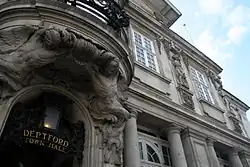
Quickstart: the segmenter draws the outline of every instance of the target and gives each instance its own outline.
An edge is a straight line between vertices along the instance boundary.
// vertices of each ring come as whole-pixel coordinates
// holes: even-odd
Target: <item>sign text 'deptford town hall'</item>
[[[69,147],[69,141],[66,140],[54,135],[47,132],[43,132],[32,130],[24,130],[23,132],[24,142],[26,143],[38,145],[46,147],[62,152],[67,152],[67,151]]]

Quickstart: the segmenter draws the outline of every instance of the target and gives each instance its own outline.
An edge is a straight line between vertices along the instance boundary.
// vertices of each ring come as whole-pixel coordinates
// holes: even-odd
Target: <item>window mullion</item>
[[[145,141],[142,141],[143,155],[143,156],[144,159],[142,159],[148,161],[147,150]]]

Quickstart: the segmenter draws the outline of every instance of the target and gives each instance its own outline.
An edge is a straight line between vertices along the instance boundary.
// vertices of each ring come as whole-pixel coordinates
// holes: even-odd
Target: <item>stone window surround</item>
[[[159,137],[152,136],[144,133],[142,132],[138,132],[138,142],[143,142],[145,144],[149,144],[150,146],[154,146],[155,149],[156,147],[159,152],[158,153],[160,160],[161,164],[155,163],[149,161],[143,160],[139,160],[143,163],[140,166],[144,167],[143,164],[147,164],[151,165],[150,164],[154,166],[154,165],[158,167],[170,167],[172,166],[168,166],[165,164],[162,150],[162,146],[166,146],[164,147],[169,148],[169,144],[168,141],[160,139]],[[154,144],[156,144],[160,147],[158,147]],[[169,158],[171,158],[170,156],[169,154]],[[145,148],[144,151],[146,151]],[[145,153],[144,154],[145,156]]]
[[[206,79],[204,74],[195,68],[191,66],[189,66],[191,79],[193,83],[193,84],[198,96],[198,99],[204,99],[202,100],[206,101],[212,105],[215,105],[215,100],[213,94],[212,96],[211,87],[209,85],[208,81]],[[198,89],[196,85],[197,84],[201,85],[202,89],[203,96],[206,98],[201,97],[198,92]],[[196,74],[197,79],[195,79],[192,73],[192,69]],[[203,81],[201,82],[197,75],[198,74],[200,74],[202,78]],[[207,97],[206,92],[205,94],[204,87],[208,92],[208,96],[210,97]],[[208,98],[210,98],[210,102],[209,100]],[[198,78],[198,82],[197,80]]]
[[[132,28],[131,27],[132,39],[133,50],[135,57],[136,61],[135,61],[136,63],[142,65],[140,66],[144,66],[147,70],[148,69],[153,72],[159,74],[160,72],[159,66],[157,58],[157,54],[155,46],[154,40],[147,35],[146,35],[142,32],[136,29],[136,30]],[[149,62],[147,56],[145,55],[145,51],[146,51],[143,46],[143,48],[142,48],[144,51],[144,53],[145,65],[137,61],[138,58],[136,50],[135,37],[135,33],[139,34],[143,39],[146,38],[146,39],[150,41],[152,49],[153,56],[155,68],[155,70],[149,67],[148,62]],[[144,40],[143,41],[142,40],[144,46],[145,45]]]

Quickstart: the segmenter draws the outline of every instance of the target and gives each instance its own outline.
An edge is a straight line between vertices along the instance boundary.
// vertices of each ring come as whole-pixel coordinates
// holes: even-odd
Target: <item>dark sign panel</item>
[[[69,149],[69,141],[55,135],[51,133],[43,131],[27,130],[27,129],[23,131],[24,143],[33,144],[41,146],[46,147],[62,152],[67,153],[67,152]]]

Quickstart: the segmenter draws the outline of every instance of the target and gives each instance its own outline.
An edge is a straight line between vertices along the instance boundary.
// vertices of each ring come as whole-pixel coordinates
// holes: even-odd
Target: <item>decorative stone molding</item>
[[[161,46],[162,38],[164,38],[158,35],[156,35],[156,42],[160,55],[161,53]]]
[[[214,143],[217,141],[213,138],[209,137],[205,140],[207,141],[207,145],[210,146],[214,146]]]
[[[182,129],[180,126],[174,123],[171,123],[169,127],[166,128],[166,132],[169,133],[176,133],[180,134]]]

